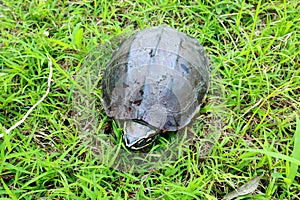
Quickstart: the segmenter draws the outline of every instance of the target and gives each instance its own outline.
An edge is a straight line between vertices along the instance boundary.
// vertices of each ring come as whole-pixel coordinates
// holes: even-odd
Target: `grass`
[[[300,47],[300,18],[298,1],[197,1],[186,3],[175,1],[93,1],[8,1],[0,1],[0,128],[4,137],[0,139],[0,198],[5,199],[221,199],[230,192],[257,176],[262,177],[257,190],[253,193],[245,195],[238,199],[300,199],[300,144]],[[209,154],[204,158],[198,159],[199,149],[183,156],[163,168],[142,173],[123,172],[109,167],[95,157],[93,151],[85,145],[79,130],[74,125],[74,92],[77,88],[74,79],[82,64],[86,62],[86,56],[101,43],[105,43],[115,36],[159,24],[166,24],[197,38],[206,49],[209,55],[212,69],[218,72],[220,77],[217,81],[222,88],[226,105],[222,118],[225,123],[220,137]],[[49,72],[47,54],[53,58],[53,79],[49,95],[29,116],[22,125],[15,129],[7,136],[4,132],[4,128],[9,128],[24,116],[28,109],[38,101],[46,91]],[[98,109],[99,130],[103,132],[108,126],[110,120],[106,118],[101,105],[94,104],[93,110]],[[211,95],[202,111],[204,115],[212,110],[209,103],[215,96]],[[121,131],[114,126],[116,132]]]

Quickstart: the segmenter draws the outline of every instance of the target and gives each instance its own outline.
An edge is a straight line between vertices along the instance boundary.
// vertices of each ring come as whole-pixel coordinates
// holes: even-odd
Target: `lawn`
[[[230,193],[245,184],[245,194],[239,193],[237,199],[300,199],[300,4],[297,0],[287,1],[189,1],[121,1],[63,1],[57,0],[11,1],[1,0],[0,5],[0,190],[0,199],[222,199]],[[151,163],[125,162],[126,169],[117,164],[118,160],[117,155],[121,152],[131,160],[132,152],[124,151],[120,137],[121,131],[113,120],[106,117],[104,110],[99,102],[86,98],[86,94],[91,94],[95,100],[101,95],[100,87],[90,91],[95,79],[100,80],[105,61],[111,56],[112,51],[119,42],[134,31],[157,25],[168,25],[197,38],[205,48],[209,57],[212,74],[212,88],[193,127],[199,133],[204,131],[203,122],[211,120],[211,113],[217,113],[221,123],[217,136],[212,138],[214,144],[205,156],[197,144],[191,144],[192,149],[157,167]],[[113,151],[98,141],[101,135],[108,132],[116,134]],[[89,134],[76,126],[79,120],[84,120],[84,124],[93,120],[92,128],[96,129],[95,134]],[[20,125],[8,132],[7,130],[24,117],[31,107],[32,111]],[[51,79],[50,91],[47,95],[48,81],[52,66],[53,73]],[[84,119],[77,119],[82,110],[88,110]],[[99,74],[91,74],[97,65]],[[35,107],[33,107],[44,95],[45,99]],[[162,143],[168,143],[170,138],[162,139]],[[136,169],[151,164],[142,171]],[[145,152],[134,156],[146,156]],[[219,89],[213,93],[214,85]],[[83,67],[93,70],[84,71]],[[151,155],[157,153],[154,149]]]

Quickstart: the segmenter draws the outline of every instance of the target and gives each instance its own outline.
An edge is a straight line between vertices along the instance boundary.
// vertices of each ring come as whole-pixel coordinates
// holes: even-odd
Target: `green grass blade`
[[[5,190],[12,200],[17,200],[17,197],[15,195],[9,188],[3,180],[2,178],[0,179],[3,186]]]
[[[265,150],[259,149],[237,149],[240,151],[246,151],[250,152],[263,154],[268,156],[283,160],[285,160],[297,165],[300,165],[300,160],[293,157],[289,156],[279,153]]]
[[[84,31],[82,27],[81,29],[81,23],[78,23],[74,29],[72,35],[72,43],[74,47],[80,49],[82,47],[83,35]]]
[[[296,127],[295,134],[293,140],[294,138],[294,148],[292,154],[292,158],[293,158],[300,161],[300,120],[298,115],[296,115]],[[292,162],[290,164],[290,168],[291,169],[287,170],[287,176],[288,186],[290,186],[295,179],[299,166],[300,165]]]

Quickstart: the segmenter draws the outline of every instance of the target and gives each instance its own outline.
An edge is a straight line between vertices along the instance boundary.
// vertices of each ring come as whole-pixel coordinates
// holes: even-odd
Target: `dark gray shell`
[[[180,129],[188,124],[199,110],[200,105],[206,94],[209,86],[209,65],[204,49],[195,38],[193,38],[168,26],[159,26],[142,30],[133,35],[122,43],[112,57],[104,73],[102,84],[103,105],[108,116],[121,120],[128,120],[132,119],[141,120],[161,130],[174,131]]]

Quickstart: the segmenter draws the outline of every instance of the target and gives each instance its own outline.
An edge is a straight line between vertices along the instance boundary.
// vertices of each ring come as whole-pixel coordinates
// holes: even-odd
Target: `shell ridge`
[[[144,120],[146,114],[147,114],[145,110],[144,111],[145,107],[147,110],[147,102],[144,100],[148,100],[152,95],[151,94],[151,89],[149,84],[151,84],[146,77],[142,86],[142,90],[143,92],[141,104],[138,110],[138,118]],[[156,34],[156,38],[155,40],[157,41],[154,48],[149,48],[150,50],[149,54],[146,54],[146,56],[150,56],[150,59],[148,64],[147,73],[149,76],[152,67],[151,67],[154,62],[158,47],[160,43],[163,31],[163,29],[161,29],[159,33]],[[138,48],[137,51],[139,50]],[[144,49],[146,49],[145,47]],[[149,113],[149,110],[148,111]]]

